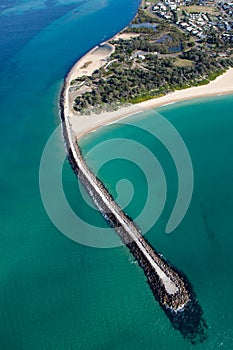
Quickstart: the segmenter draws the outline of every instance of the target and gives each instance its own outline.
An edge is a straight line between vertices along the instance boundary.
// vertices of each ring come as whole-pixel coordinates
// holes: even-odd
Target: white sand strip
[[[85,135],[103,126],[110,124],[128,116],[131,115],[164,105],[181,101],[217,95],[221,95],[233,93],[233,68],[229,68],[227,72],[218,77],[213,81],[206,85],[176,91],[168,94],[162,97],[156,98],[143,102],[126,107],[120,108],[119,110],[111,112],[106,112],[99,114],[93,114],[89,116],[76,114],[73,111],[71,106],[66,106],[69,110],[70,122],[77,138],[79,139]]]

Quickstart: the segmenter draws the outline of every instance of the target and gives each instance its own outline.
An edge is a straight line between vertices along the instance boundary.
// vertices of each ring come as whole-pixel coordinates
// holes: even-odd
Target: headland
[[[185,275],[179,271],[151,246],[147,240],[142,235],[141,231],[134,223],[131,218],[126,215],[114,200],[102,182],[91,172],[84,159],[71,123],[67,107],[67,100],[69,92],[69,80],[66,80],[62,92],[60,102],[64,138],[69,160],[74,172],[82,183],[98,209],[106,221],[115,231],[123,242],[128,248],[136,260],[143,270],[150,288],[155,298],[170,320],[174,328],[178,330],[184,337],[192,343],[203,342],[206,337],[206,324],[203,318],[203,312],[197,300],[191,284]]]
[[[233,37],[233,28],[221,29],[225,26],[224,18],[228,15],[224,6],[218,0],[216,9],[210,6],[182,6],[179,1],[167,2],[153,0],[149,2],[143,1],[134,20],[117,35],[96,47],[75,64],[69,75],[70,84],[68,105],[71,124],[75,133],[78,138],[97,128],[127,116],[166,104],[197,98],[233,93],[233,49],[231,44]]]
[[[178,25],[166,23],[154,15],[153,7],[142,10],[142,6],[135,19],[138,24],[132,24],[107,41],[94,48],[79,60],[73,67],[67,76],[66,83],[69,87],[69,92],[65,101],[65,108],[69,116],[70,122],[77,139],[103,126],[110,124],[128,116],[161,106],[182,101],[233,93],[233,81],[232,54],[224,54],[209,43],[206,51],[201,40],[197,41],[195,37],[187,38]],[[156,80],[149,85],[145,84],[140,88],[152,90],[140,94],[138,76],[142,75],[142,79],[150,80],[157,73],[150,67],[154,65],[160,71],[159,75],[165,74],[166,78],[161,82],[156,75]],[[145,42],[154,43],[159,51],[155,52],[149,47],[147,52],[135,48],[144,46]],[[181,51],[161,53],[164,49],[177,44],[177,39],[181,44]],[[124,74],[131,75],[137,74],[129,88],[123,78]],[[129,96],[123,98],[123,93],[117,96],[116,90],[124,90],[123,83]],[[130,46],[129,53],[125,54],[126,48]],[[101,94],[109,95],[103,99]],[[156,84],[162,85],[156,89]],[[143,24],[143,20],[150,21]],[[179,81],[178,76],[183,77]],[[146,71],[149,75],[144,76]],[[165,79],[169,80],[168,85]],[[110,86],[109,91],[106,86]],[[77,107],[80,103],[81,108]]]

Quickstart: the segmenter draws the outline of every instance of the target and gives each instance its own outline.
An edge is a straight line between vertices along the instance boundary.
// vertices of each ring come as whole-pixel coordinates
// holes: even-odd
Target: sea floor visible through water
[[[194,347],[173,330],[168,319],[155,301],[145,280],[144,274],[134,261],[126,248],[99,249],[81,245],[68,239],[52,224],[43,206],[39,186],[39,169],[42,152],[49,137],[59,123],[58,101],[64,77],[76,60],[96,45],[111,37],[127,25],[134,16],[140,1],[106,0],[79,1],[75,0],[39,1],[1,1],[0,81],[2,88],[0,93],[1,153],[1,244],[0,291],[1,313],[0,322],[1,346],[4,350],[17,349],[78,349],[82,350],[97,349],[193,349]],[[158,109],[163,116],[169,119],[181,134],[189,150],[193,162],[195,181],[193,198],[186,216],[175,232],[169,235],[164,234],[164,228],[176,195],[175,169],[171,159],[166,160],[167,153],[159,143],[154,144],[153,152],[161,159],[168,183],[169,194],[165,209],[156,225],[147,235],[150,242],[176,266],[186,273],[193,285],[208,325],[208,338],[204,344],[195,345],[195,349],[231,349],[233,332],[231,293],[232,289],[231,219],[232,205],[232,122],[231,113],[233,105],[232,95],[203,101],[188,102]],[[116,194],[114,183],[123,176],[141,186],[126,210],[135,218],[139,212],[145,198],[143,174],[136,167],[130,168],[126,162],[104,167],[99,174],[112,193]],[[66,159],[63,171],[63,185],[71,206],[79,215],[97,225],[107,227],[101,215],[85,204],[80,193],[75,177]],[[124,126],[112,126],[92,135],[83,141],[84,152],[107,137],[132,137],[142,142],[141,136]],[[53,162],[59,162],[65,149],[61,134],[56,141]],[[95,170],[101,159],[95,157],[87,160]],[[54,170],[52,165],[47,167],[51,178]],[[56,203],[59,214],[64,215],[62,208]],[[142,122],[151,124],[149,116]]]

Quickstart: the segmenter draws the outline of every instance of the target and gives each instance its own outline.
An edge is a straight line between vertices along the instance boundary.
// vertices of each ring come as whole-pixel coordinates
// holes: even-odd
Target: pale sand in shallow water
[[[79,60],[73,67],[69,73],[66,82],[66,90],[71,82],[77,78],[84,76],[92,76],[93,72],[99,69],[108,63],[108,59],[115,50],[114,46],[106,42],[101,45],[94,48]],[[68,100],[69,110],[69,114],[72,115],[73,113],[73,102],[80,93],[81,90],[83,93],[91,90],[86,87],[83,91],[82,88],[77,91],[74,90],[70,91],[69,95],[70,96],[66,95]],[[74,82],[71,87],[75,88],[76,83]]]
[[[114,46],[108,43],[104,43],[102,46],[98,46],[89,52],[84,56],[75,64],[70,72],[69,76],[69,80],[70,82],[76,78],[81,77],[85,75],[87,76],[91,76],[94,71],[100,68],[107,63],[107,58],[114,52],[115,48]]]
[[[106,112],[99,114],[93,114],[89,116],[83,115],[75,115],[72,110],[72,107],[68,101],[68,93],[66,94],[65,107],[69,114],[70,118],[70,122],[74,131],[74,132],[78,139],[92,131],[128,116],[170,103],[197,98],[205,97],[230,93],[233,93],[233,68],[229,68],[227,72],[217,78],[206,85],[175,91],[164,96],[119,109],[119,110],[111,112]],[[70,81],[68,78],[67,83]]]

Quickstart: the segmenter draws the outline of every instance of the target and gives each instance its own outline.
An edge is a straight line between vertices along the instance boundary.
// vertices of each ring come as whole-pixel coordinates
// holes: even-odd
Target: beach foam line
[[[171,102],[161,105],[161,107],[162,107],[174,104],[177,102],[174,101],[172,102]]]

